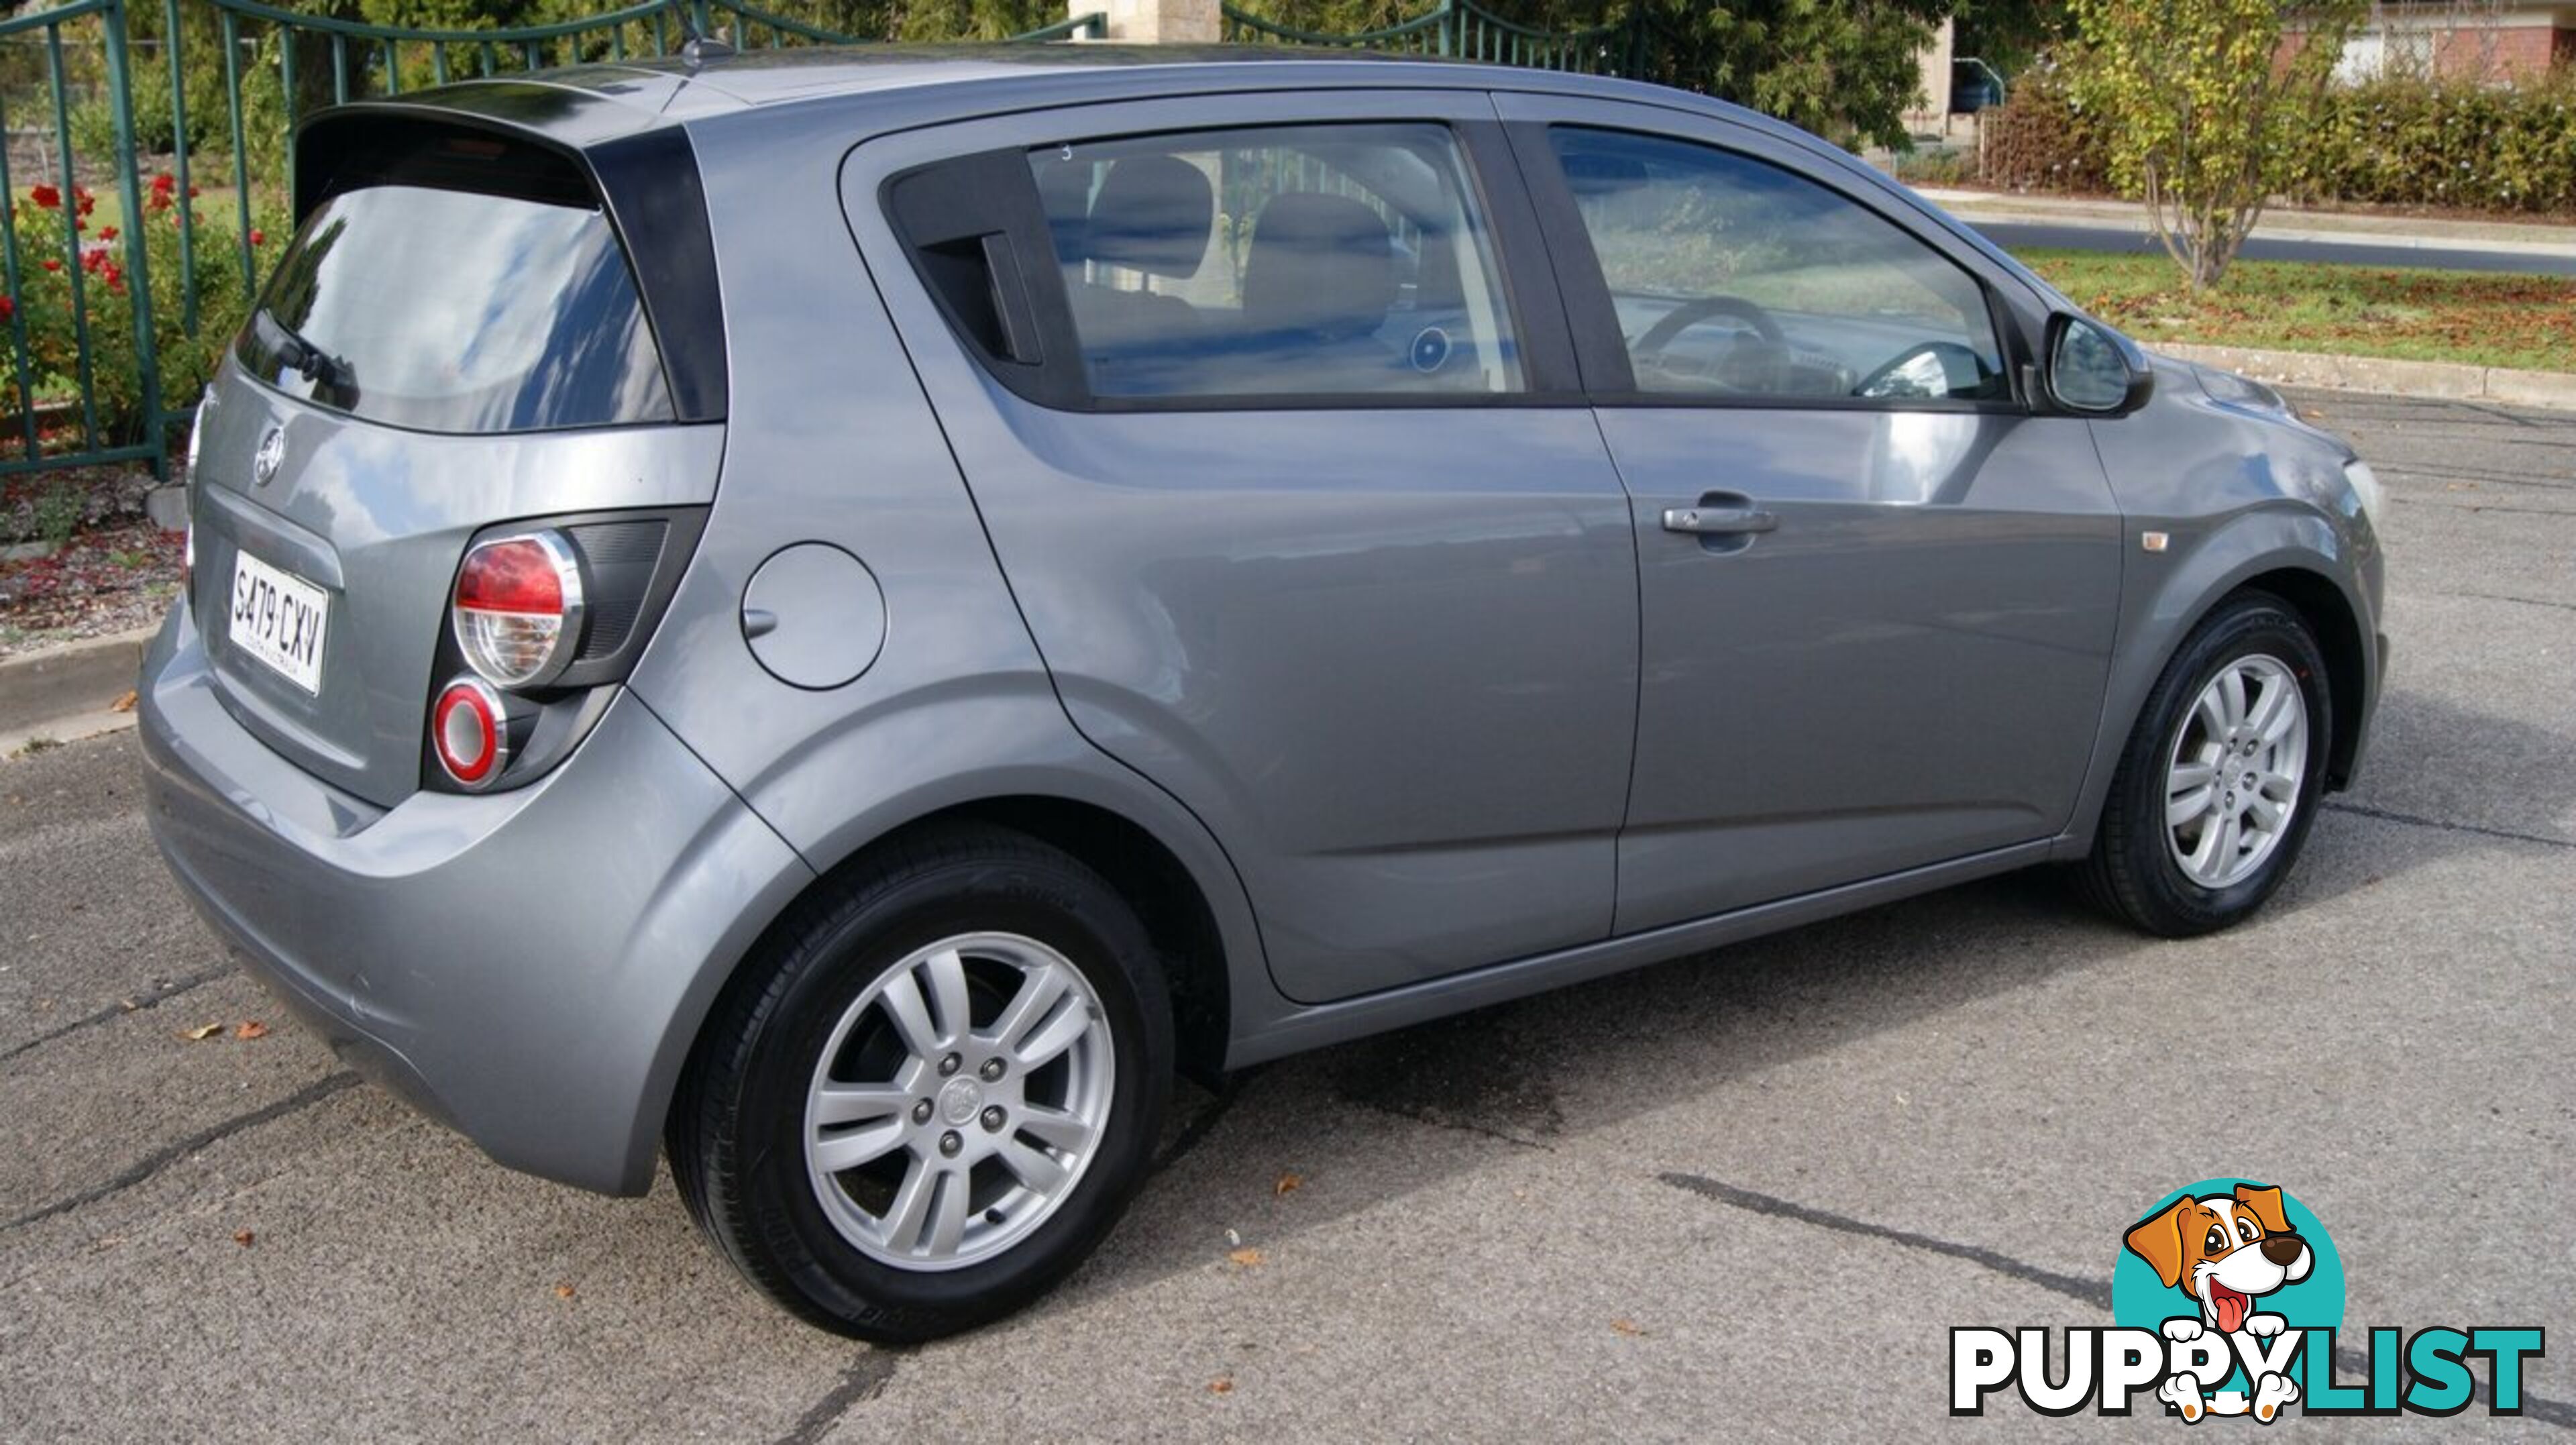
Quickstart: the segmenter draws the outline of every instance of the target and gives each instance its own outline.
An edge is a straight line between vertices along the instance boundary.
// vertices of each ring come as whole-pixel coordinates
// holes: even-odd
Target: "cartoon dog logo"
[[[2197,1318],[2178,1314],[2165,1320],[2161,1329],[2168,1339],[2187,1343],[2208,1330],[2268,1340],[2286,1328],[2281,1315],[2255,1312],[2258,1298],[2308,1277],[2315,1254],[2287,1221],[2279,1188],[2238,1182],[2231,1194],[2187,1195],[2128,1229],[2126,1246],[2152,1266],[2165,1286],[2178,1290],[2197,1304]],[[2298,1388],[2284,1373],[2265,1372],[2250,1392],[2224,1391],[2204,1397],[2198,1378],[2177,1370],[2157,1393],[2193,1423],[2206,1415],[2252,1415],[2267,1424],[2300,1395]]]

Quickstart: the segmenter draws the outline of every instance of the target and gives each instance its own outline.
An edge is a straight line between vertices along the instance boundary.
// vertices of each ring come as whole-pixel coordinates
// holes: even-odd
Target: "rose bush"
[[[142,213],[123,226],[96,223],[97,195],[76,184],[68,196],[52,184],[35,185],[13,205],[11,218],[19,264],[19,290],[0,296],[0,386],[9,394],[0,411],[0,432],[17,433],[15,388],[22,364],[38,405],[79,401],[82,360],[74,301],[77,284],[90,340],[88,364],[100,446],[124,445],[148,439],[135,325],[135,290],[130,272],[138,245],[149,280],[153,346],[164,407],[183,408],[209,380],[222,351],[244,320],[250,302],[236,233],[193,211],[194,187],[183,197],[171,174],[155,175],[142,193]],[[266,205],[255,206],[249,247],[263,276],[283,248],[284,218]],[[196,326],[187,326],[180,232],[182,215],[194,216]],[[61,435],[70,447],[84,444],[77,423]]]

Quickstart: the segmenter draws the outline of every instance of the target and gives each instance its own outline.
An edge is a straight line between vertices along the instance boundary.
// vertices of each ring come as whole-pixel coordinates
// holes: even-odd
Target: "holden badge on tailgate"
[[[261,440],[254,458],[253,477],[255,484],[264,485],[273,480],[282,462],[284,447],[283,432],[279,427],[271,426]]]

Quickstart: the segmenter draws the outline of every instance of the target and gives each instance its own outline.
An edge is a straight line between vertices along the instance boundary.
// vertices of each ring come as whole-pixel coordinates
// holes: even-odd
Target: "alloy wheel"
[[[2167,762],[2165,831],[2172,858],[2191,882],[2213,891],[2248,878],[2270,858],[2287,835],[2299,803],[2308,762],[2309,726],[2304,693],[2290,667],[2273,657],[2256,653],[2230,661],[2205,685],[2177,733]]]
[[[1034,939],[1006,932],[951,936],[916,950],[886,970],[843,1013],[821,1054],[808,1089],[802,1135],[809,1180],[828,1220],[849,1243],[874,1260],[914,1270],[953,1270],[996,1256],[1029,1236],[1071,1196],[1098,1149],[1116,1089],[1114,1048],[1106,1015],[1089,982],[1063,954]]]

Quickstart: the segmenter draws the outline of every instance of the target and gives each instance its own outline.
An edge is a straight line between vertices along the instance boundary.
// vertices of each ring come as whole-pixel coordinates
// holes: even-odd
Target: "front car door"
[[[1921,214],[1796,143],[1760,129],[1679,109],[1529,95],[1498,97],[1557,264],[1588,389],[1634,506],[1644,643],[1636,765],[1619,858],[1617,929],[1624,933],[2055,836],[2073,812],[2101,704],[2119,589],[2121,524],[2083,420],[2033,414],[2018,383],[2042,314],[2029,289]]]
[[[844,166],[844,205],[967,478],[999,558],[1070,715],[1085,735],[1191,808],[1224,844],[1247,886],[1276,982],[1294,1000],[1329,1000],[1607,936],[1635,716],[1637,603],[1628,503],[1576,381],[1559,303],[1489,99],[1476,92],[1349,91],[1133,102],[983,120],[871,141]]]

